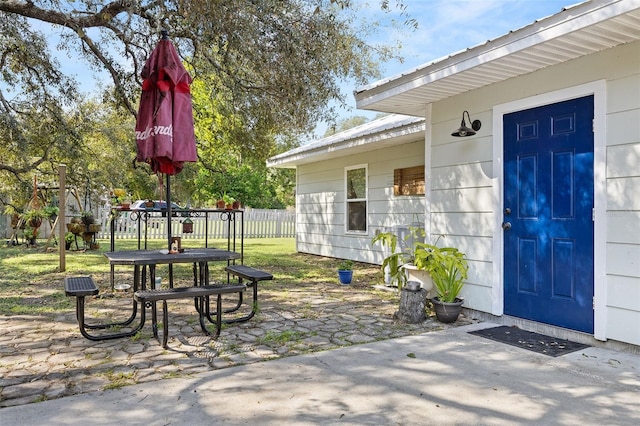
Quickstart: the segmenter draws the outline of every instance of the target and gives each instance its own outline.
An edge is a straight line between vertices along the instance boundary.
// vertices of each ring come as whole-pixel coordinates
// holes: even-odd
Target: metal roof
[[[418,67],[406,73],[379,81],[354,91],[357,108],[417,116],[424,116],[425,105],[475,89],[535,71],[622,44],[640,40],[640,0],[593,0],[565,8],[559,13],[537,21],[527,26],[485,43]]]
[[[294,167],[299,165],[373,150],[389,146],[399,145],[423,139],[425,130],[425,117],[411,117],[395,114],[391,114],[378,119],[302,146],[267,159],[267,167]]]

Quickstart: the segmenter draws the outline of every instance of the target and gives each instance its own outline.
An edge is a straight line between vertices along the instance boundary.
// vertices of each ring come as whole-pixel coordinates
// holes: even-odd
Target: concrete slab
[[[471,335],[466,331],[495,325],[488,323],[480,323],[446,330],[353,346],[346,348],[211,371],[188,378],[170,379],[31,404],[0,409],[0,425],[37,425],[134,424],[157,425],[186,424],[192,425],[231,424],[397,424],[556,425],[597,424],[640,425],[640,355],[593,348],[554,358]]]

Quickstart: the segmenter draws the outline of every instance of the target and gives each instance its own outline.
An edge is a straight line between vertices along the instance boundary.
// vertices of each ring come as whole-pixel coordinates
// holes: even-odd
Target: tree
[[[328,137],[346,130],[365,124],[369,120],[363,116],[355,116],[353,117],[347,118],[338,121],[334,127],[327,128],[323,136],[324,137]]]
[[[0,0],[0,106],[3,113],[3,140],[22,145],[34,160],[14,162],[1,146],[0,172],[5,171],[18,178],[44,162],[52,160],[49,150],[57,147],[72,148],[74,143],[84,141],[68,111],[78,111],[76,84],[61,72],[61,64],[49,55],[43,28],[49,28],[59,36],[58,49],[71,55],[79,55],[89,71],[106,71],[111,81],[104,93],[104,102],[123,108],[131,117],[135,116],[140,89],[140,70],[159,39],[161,29],[167,29],[183,60],[191,67],[194,80],[206,79],[210,92],[222,94],[225,111],[232,111],[234,120],[242,125],[242,132],[254,137],[233,139],[243,152],[257,152],[259,158],[274,150],[273,136],[311,130],[317,121],[332,117],[329,100],[342,101],[340,81],[351,78],[360,85],[378,76],[377,63],[392,58],[393,48],[386,46],[369,46],[363,41],[367,31],[375,31],[375,26],[358,27],[357,5],[349,0],[169,0],[157,2],[146,0],[81,1],[41,0],[32,1]],[[35,138],[37,117],[48,124],[48,133]],[[380,0],[381,8],[389,11],[389,0]],[[396,4],[403,11],[402,1]]]
[[[142,65],[157,42],[161,28],[166,28],[183,57],[193,65],[197,77],[201,71],[217,74],[219,82],[216,89],[223,88],[233,94],[235,106],[242,113],[276,128],[293,126],[306,130],[326,113],[326,102],[331,99],[340,99],[339,80],[348,77],[363,83],[369,78],[377,76],[377,61],[389,59],[392,53],[390,48],[368,46],[356,32],[365,30],[354,26],[354,5],[352,1],[320,0],[265,0],[243,1],[174,0],[161,2],[116,0],[109,2],[90,0],[82,2],[0,0],[0,11],[7,40],[24,45],[27,39],[36,39],[42,45],[43,37],[34,26],[28,24],[27,18],[50,24],[62,35],[58,49],[80,52],[91,69],[104,69],[109,72],[119,103],[135,115]],[[54,72],[59,69],[52,60],[42,64],[49,71]],[[25,57],[31,62],[42,50],[35,49]],[[2,55],[14,56],[15,52],[5,48]],[[381,1],[382,8],[388,8],[388,1]]]

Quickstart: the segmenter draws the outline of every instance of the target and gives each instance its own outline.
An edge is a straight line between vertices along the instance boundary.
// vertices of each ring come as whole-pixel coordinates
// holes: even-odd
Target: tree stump
[[[401,322],[411,324],[423,322],[426,318],[425,310],[426,308],[426,301],[427,291],[424,289],[420,289],[416,291],[408,290],[407,288],[403,288],[401,294],[399,310],[394,313],[394,318]]]

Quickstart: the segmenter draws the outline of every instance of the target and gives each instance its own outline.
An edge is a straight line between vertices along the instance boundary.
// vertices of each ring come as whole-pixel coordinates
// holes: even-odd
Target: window
[[[424,165],[412,167],[394,170],[394,196],[405,195],[425,195],[425,180]]]
[[[359,165],[345,168],[346,218],[346,228],[347,232],[367,233],[367,165]]]

